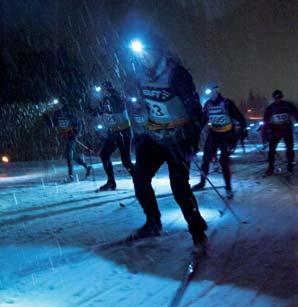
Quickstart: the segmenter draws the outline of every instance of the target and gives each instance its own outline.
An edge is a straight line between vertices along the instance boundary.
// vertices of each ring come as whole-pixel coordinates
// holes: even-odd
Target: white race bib
[[[69,126],[69,120],[67,119],[59,119],[58,122],[59,128],[64,128],[62,129],[66,128],[69,128],[70,124]]]
[[[150,115],[153,117],[165,118],[169,118],[170,116],[166,106],[164,103],[157,102],[155,101],[151,101],[147,100],[147,104],[150,110]]]
[[[289,114],[287,113],[280,113],[282,114],[277,114],[273,115],[271,120],[273,124],[274,123],[279,124],[288,122],[289,120]]]
[[[225,114],[217,114],[215,115],[211,115],[209,116],[209,120],[212,125],[223,126],[230,123],[229,117]]]

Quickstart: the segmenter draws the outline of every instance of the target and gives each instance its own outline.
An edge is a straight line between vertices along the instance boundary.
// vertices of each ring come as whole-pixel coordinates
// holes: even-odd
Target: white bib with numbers
[[[290,122],[290,118],[288,113],[279,113],[281,114],[276,114],[272,115],[271,119],[271,123],[276,124],[285,124]]]
[[[64,129],[69,128],[71,127],[70,122],[70,120],[66,118],[58,118],[58,124],[59,128]]]
[[[154,83],[148,83],[142,85],[142,92],[145,98],[146,104],[149,110],[149,120],[155,124],[159,125],[168,124],[173,124],[173,123],[190,119],[183,104],[181,100],[175,95],[173,91],[168,84]]]
[[[214,131],[223,131],[230,130],[232,125],[232,122],[227,110],[226,111],[225,101],[223,100],[219,105],[215,106],[214,107],[211,103],[208,109],[208,113],[209,123]]]

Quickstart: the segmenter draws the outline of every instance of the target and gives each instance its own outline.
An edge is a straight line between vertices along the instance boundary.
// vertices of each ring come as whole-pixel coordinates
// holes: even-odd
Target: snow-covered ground
[[[65,185],[59,184],[67,173],[63,160],[31,163],[16,163],[0,170],[0,306],[105,306],[168,306],[177,291],[191,256],[192,242],[179,208],[171,196],[166,166],[162,168],[152,182],[158,197],[164,228],[169,234],[161,237],[137,242],[133,244],[105,249],[99,248],[102,243],[111,242],[125,237],[145,222],[141,208],[134,199],[134,193],[131,179],[119,164],[115,163],[118,191],[95,193],[95,189],[106,181],[100,163],[95,164],[95,183],[93,178]],[[264,159],[251,144],[244,155],[238,150],[233,156],[233,182],[235,196],[230,205],[243,222],[247,220],[247,224],[239,224],[229,211],[221,218],[218,211],[225,205],[208,184],[204,191],[195,193],[202,213],[209,225],[208,234],[212,233],[208,258],[204,260],[181,301],[179,306],[298,306],[298,184],[297,171],[290,183],[282,176],[264,178],[260,177],[266,166]],[[225,191],[221,174],[211,173],[210,178],[223,195]],[[192,164],[191,184],[198,183],[198,172]],[[80,167],[75,167],[79,178],[85,174]],[[120,202],[126,205],[121,208]]]

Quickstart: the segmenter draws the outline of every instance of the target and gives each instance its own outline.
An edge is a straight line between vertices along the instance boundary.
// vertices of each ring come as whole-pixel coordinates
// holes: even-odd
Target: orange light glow
[[[1,160],[2,160],[3,163],[9,163],[9,158],[6,156],[2,156]]]

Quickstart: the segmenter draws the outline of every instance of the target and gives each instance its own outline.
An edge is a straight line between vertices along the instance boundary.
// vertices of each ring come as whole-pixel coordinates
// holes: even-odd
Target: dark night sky
[[[200,0],[144,0],[140,1],[126,0],[97,1],[93,0],[32,0],[28,1],[10,0],[1,0],[2,22],[1,46],[14,53],[12,40],[25,40],[30,42],[34,48],[40,49],[61,43],[82,62],[87,72],[99,60],[106,51],[104,47],[104,38],[108,41],[112,40],[118,44],[125,44],[124,38],[136,27],[140,29],[150,27],[164,35],[172,48],[180,55],[186,65],[192,72],[198,86],[211,79],[216,80],[222,85],[224,94],[236,99],[246,97],[250,89],[268,97],[274,88],[281,88],[290,99],[298,100],[298,89],[297,85],[298,67],[297,63],[298,55],[298,0],[292,0]]]

